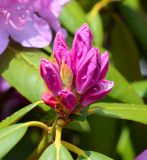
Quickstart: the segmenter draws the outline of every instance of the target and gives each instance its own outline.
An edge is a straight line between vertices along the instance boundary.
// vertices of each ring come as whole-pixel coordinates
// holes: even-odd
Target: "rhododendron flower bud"
[[[59,66],[61,66],[63,55],[64,57],[65,52],[69,51],[68,50],[68,48],[62,35],[59,31],[56,35],[54,42],[53,51],[55,57],[57,61]]]
[[[81,97],[81,105],[85,107],[88,106],[88,105],[93,103],[97,101],[98,100],[99,100],[105,96],[106,94],[110,92],[114,84],[115,83],[105,80],[99,80],[101,81],[97,81],[97,83],[83,95]]]
[[[76,96],[69,90],[63,90],[59,92],[60,99],[62,103],[70,112],[73,111],[73,110],[76,106],[76,101],[77,103]]]
[[[136,160],[147,160],[147,149],[145,150],[139,155],[134,159]]]
[[[104,52],[101,56],[101,68],[100,75],[99,79],[104,79],[108,70],[109,65],[109,61],[108,52]]]
[[[101,56],[98,49],[92,47],[92,34],[87,24],[83,24],[76,34],[73,42],[72,49],[68,49],[67,45],[61,33],[57,33],[53,46],[53,50],[56,63],[50,62],[44,59],[41,64],[41,74],[43,78],[46,83],[48,88],[52,92],[45,93],[42,97],[45,103],[49,105],[57,111],[59,117],[66,117],[70,114],[74,113],[80,110],[85,107],[87,107],[91,104],[99,100],[109,93],[113,87],[114,83],[105,79],[106,74],[109,66],[109,60],[107,51]]]
[[[62,89],[62,85],[61,80],[58,69],[57,68],[53,63],[46,60],[47,59],[42,59],[41,62],[40,69],[41,75],[50,91],[56,96],[58,96],[58,92]]]
[[[92,47],[92,33],[87,24],[83,24],[78,31],[77,31],[73,41],[71,52],[72,52],[72,54],[73,68],[75,75],[78,67],[79,67],[79,63],[84,60],[83,59],[83,58]]]
[[[51,28],[53,28],[55,32],[60,31],[65,35],[66,35],[66,30],[62,29],[60,24],[58,20],[62,7],[69,0],[15,0],[0,0],[0,49],[0,53],[2,53],[6,48],[9,42],[9,36],[11,36],[11,38],[25,47],[32,47],[41,48],[47,46],[50,42],[52,38]]]
[[[79,94],[82,94],[92,86],[99,77],[101,66],[101,62],[99,56],[100,56],[98,50],[99,49],[93,48],[84,56],[83,60],[78,69],[76,75],[76,89]]]
[[[52,107],[53,108],[55,108],[58,104],[58,103],[54,97],[52,97],[54,96],[48,93],[43,93],[42,96],[42,98],[45,103],[46,104]]]

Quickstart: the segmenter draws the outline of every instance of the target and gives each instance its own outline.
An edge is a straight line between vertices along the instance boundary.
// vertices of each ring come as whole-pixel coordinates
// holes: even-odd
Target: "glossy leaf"
[[[42,51],[26,49],[24,51],[24,48],[20,48],[17,46],[14,48],[13,46],[9,46],[5,53],[0,56],[0,63],[1,65],[0,72],[5,79],[15,88],[25,97],[32,102],[35,102],[41,99],[41,95],[44,89],[43,81],[42,81],[39,70],[40,60],[43,57],[49,58],[44,54],[40,52]],[[45,106],[44,105],[44,109],[48,110],[50,108]]]
[[[84,23],[87,21],[86,16],[83,10],[79,4],[79,3],[74,0],[71,0],[63,9],[61,13],[60,19],[62,24],[64,25],[64,27],[68,29],[71,33],[75,34],[76,30]],[[68,19],[68,24],[67,22]]]
[[[141,72],[140,74],[139,59],[139,51],[135,42],[133,38],[125,24],[121,20],[118,16],[114,16],[115,23],[112,29],[111,38],[111,51],[114,64],[119,71],[125,76],[128,81],[133,81],[142,79]]]
[[[5,128],[0,130],[0,159],[4,157],[13,147],[17,144],[24,135],[26,133],[28,126],[25,124],[23,124],[19,123],[21,124],[16,124]]]
[[[142,81],[144,80],[140,81],[139,81],[132,83],[132,85],[133,87],[140,96],[140,97],[145,98],[147,98],[147,80]]]
[[[114,86],[112,90],[109,94],[110,97],[119,101],[123,102],[128,103],[143,104],[143,100],[140,97],[136,92],[132,86],[128,82],[117,70],[116,68],[111,65],[110,65],[107,75],[107,79],[113,81],[114,81]]]
[[[96,152],[90,151],[86,151],[88,152],[84,152],[86,153],[86,158],[85,156],[81,156],[76,160],[113,160],[113,159],[102,154]]]
[[[58,145],[54,143],[54,144],[51,145],[44,151],[39,160],[73,160],[72,156],[71,155],[67,149],[61,144],[58,144]]]
[[[147,124],[147,105],[131,104],[115,103],[97,103],[90,106],[90,113],[94,113],[104,116],[116,118],[121,119],[130,120],[138,122],[145,124]]]
[[[40,103],[38,102],[31,104],[19,110],[10,116],[5,119],[1,122],[0,123],[0,129],[4,128],[10,125],[15,123],[26,114],[34,108]]]

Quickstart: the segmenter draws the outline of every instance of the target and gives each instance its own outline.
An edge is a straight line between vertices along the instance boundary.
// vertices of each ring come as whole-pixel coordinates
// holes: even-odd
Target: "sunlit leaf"
[[[94,113],[99,114],[103,116],[111,117],[121,119],[130,120],[138,122],[145,124],[147,124],[147,105],[131,104],[115,103],[95,103],[90,106],[90,111],[89,109],[90,114]]]
[[[79,27],[84,23],[87,21],[86,16],[86,15],[83,10],[82,8],[77,1],[73,0],[71,0],[63,9],[61,13],[60,19],[62,24],[72,33],[74,34]],[[68,19],[68,24],[67,22]]]
[[[5,128],[0,130],[0,159],[4,157],[13,147],[17,144],[24,135],[26,132],[28,127],[27,124],[23,124],[19,123],[21,124],[16,124]]]
[[[41,100],[41,95],[44,90],[44,87],[43,82],[40,75],[39,67],[40,63],[40,59],[44,57],[49,58],[49,57],[44,54],[40,51],[33,49],[35,50],[25,49],[24,51],[24,48],[19,48],[17,45],[15,49],[14,46],[9,46],[5,53],[0,56],[0,62],[1,66],[0,68],[0,72],[5,79],[15,88],[25,97],[32,102],[35,102]],[[49,107],[44,106],[45,111],[46,110],[49,110]]]
[[[110,65],[107,75],[107,79],[113,81],[114,81],[114,86],[112,90],[109,94],[110,97],[119,101],[123,102],[128,103],[143,104],[143,100],[141,98],[134,89],[128,81],[118,72],[116,68],[111,65]]]
[[[58,145],[54,143],[54,144],[51,145],[44,151],[39,160],[73,160],[72,156],[71,155],[67,149],[61,144],[58,144]]]

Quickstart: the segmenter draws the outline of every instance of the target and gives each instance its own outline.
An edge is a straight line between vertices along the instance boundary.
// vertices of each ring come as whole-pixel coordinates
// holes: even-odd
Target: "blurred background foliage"
[[[112,92],[107,97],[102,100],[104,102],[121,102],[131,104],[140,104],[147,103],[147,21],[147,1],[143,0],[104,0],[100,1],[96,0],[71,0],[64,8],[60,17],[61,24],[67,29],[68,33],[67,41],[70,47],[75,31],[84,23],[88,23],[93,32],[94,40],[94,46],[100,48],[101,53],[108,49],[111,61],[111,64],[107,78],[115,82],[115,86]],[[67,140],[77,145],[86,150],[93,150],[104,154],[118,160],[131,160],[147,147],[147,126],[135,122],[108,118],[97,115],[90,115],[85,123],[76,124],[71,127],[74,130],[64,129],[63,139]],[[39,58],[48,56],[45,54],[51,55],[51,46],[38,51],[25,49],[22,50],[20,46],[17,47],[17,51],[13,49],[14,44],[11,44],[6,53],[1,56],[0,61],[1,67],[0,72],[5,79],[14,87],[0,95],[1,107],[1,120],[3,118],[29,103],[28,100],[34,102],[40,99],[40,94],[43,90],[42,80],[39,77],[38,67],[40,62]],[[41,131],[35,128],[29,130],[23,138],[9,154],[3,159],[5,160],[18,159],[25,160],[34,149],[38,142],[41,136]],[[45,122],[53,119],[54,115],[47,107],[41,105],[42,109],[36,107],[24,117],[20,122],[24,122],[30,120],[40,120]],[[16,104],[17,103],[8,104],[12,107],[6,107],[8,99],[10,100],[15,91],[14,88],[22,94],[27,100],[21,97],[23,100]]]

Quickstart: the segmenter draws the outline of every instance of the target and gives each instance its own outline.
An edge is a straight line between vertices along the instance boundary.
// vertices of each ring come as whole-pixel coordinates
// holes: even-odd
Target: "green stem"
[[[51,128],[50,131],[49,142],[53,141],[55,137],[56,126],[57,120],[58,119],[56,119],[50,128]]]
[[[62,128],[63,127],[57,124],[56,126],[56,130],[55,141],[56,144],[60,144],[61,142]]]
[[[62,140],[61,142],[67,149],[76,154],[79,156],[83,156],[87,158],[88,158],[88,157],[83,150],[74,145]]]
[[[111,2],[113,1],[111,0],[102,0],[98,2],[97,2],[94,6],[91,11],[91,16],[94,17],[95,17],[95,16],[102,8],[106,6]]]
[[[110,3],[114,1],[121,1],[119,0],[102,0],[98,2],[97,2],[91,10],[89,14],[89,20],[92,21],[97,14],[99,12],[100,12],[101,9],[105,7]]]
[[[27,122],[25,123],[29,126],[27,127],[38,127],[44,130],[48,133],[50,132],[50,127],[49,127],[45,124],[41,122],[37,121],[29,121],[31,122]]]

